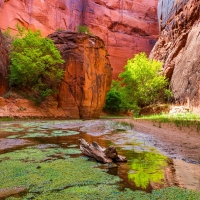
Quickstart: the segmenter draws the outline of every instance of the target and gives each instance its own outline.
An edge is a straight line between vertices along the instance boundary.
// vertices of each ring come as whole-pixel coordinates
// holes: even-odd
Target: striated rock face
[[[76,30],[78,25],[87,25],[93,33],[103,39],[107,47],[111,63],[114,70],[113,73],[115,79],[120,72],[122,72],[128,58],[132,58],[134,54],[143,51],[149,54],[156,40],[158,34],[157,13],[157,9],[156,9],[158,0],[80,0],[8,0],[4,2],[4,0],[0,0],[0,26],[3,30],[9,27],[14,30],[17,23],[32,29],[40,29],[44,35],[48,35],[58,29],[71,30]]]
[[[197,108],[200,106],[200,50],[199,52],[200,42],[200,1],[198,0],[159,0],[158,12],[160,29],[160,35],[157,43],[152,51],[150,56],[163,62],[164,71],[169,79],[171,79],[170,86],[174,94],[174,99],[176,103],[185,104]]]
[[[1,32],[1,29],[0,31],[0,96],[1,96],[6,92],[8,85],[8,81],[7,83],[6,77],[8,74],[9,61],[9,57],[8,50],[5,44],[3,36]]]
[[[78,34],[74,32],[64,31],[56,32],[48,36],[54,41],[56,45],[60,51],[63,58],[66,61],[63,67],[65,71],[64,79],[61,84],[60,91],[58,97],[58,107],[63,109],[67,114],[73,118],[97,118],[99,117],[105,102],[106,94],[110,88],[112,77],[112,71],[105,46],[103,40],[96,36],[90,36],[86,34]]]
[[[126,63],[127,59],[131,58],[137,53],[145,51],[148,55],[155,44],[158,34],[157,13],[157,0],[133,0],[135,1],[127,0],[84,0],[84,9],[83,23],[89,26],[92,32],[97,35],[101,37],[104,41],[106,45],[110,58],[111,64],[114,70],[113,73],[115,79],[119,73],[123,71],[123,67]]]

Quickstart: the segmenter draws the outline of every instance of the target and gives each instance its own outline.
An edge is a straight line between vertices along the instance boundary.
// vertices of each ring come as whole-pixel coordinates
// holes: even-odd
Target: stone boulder
[[[159,0],[158,11],[160,31],[160,35],[158,40],[154,48],[151,53],[150,57],[159,60],[163,62],[163,68],[166,75],[170,80],[170,87],[174,95],[174,102],[182,105],[186,105],[194,108],[195,109],[200,106],[200,55],[199,46],[200,48],[200,21],[199,23],[200,15],[200,0]]]
[[[8,74],[9,64],[9,53],[5,43],[5,41],[1,32],[1,29],[0,32],[0,96],[4,95],[8,87],[8,82],[6,78]]]
[[[171,114],[175,115],[180,114],[185,114],[190,112],[189,108],[184,106],[174,106],[170,109],[169,114]]]
[[[110,88],[112,77],[112,69],[109,61],[107,51],[104,42],[100,38],[96,36],[92,36],[85,34],[79,34],[75,32],[65,31],[59,31],[61,32],[56,32],[48,36],[52,39],[59,50],[65,62],[63,65],[63,69],[65,70],[64,78],[61,84],[60,89],[58,96],[58,107],[62,108],[72,118],[97,118],[99,117],[105,102],[106,94]]]

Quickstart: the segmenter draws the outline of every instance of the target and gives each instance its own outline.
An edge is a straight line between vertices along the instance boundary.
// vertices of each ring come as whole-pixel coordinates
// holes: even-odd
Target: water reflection
[[[145,152],[137,153],[133,151],[128,151],[127,150],[126,155],[129,161],[128,164],[129,171],[128,172],[128,179],[134,182],[136,186],[144,189],[147,188],[150,183],[162,183],[164,180],[164,169],[167,165],[167,157],[156,152]]]

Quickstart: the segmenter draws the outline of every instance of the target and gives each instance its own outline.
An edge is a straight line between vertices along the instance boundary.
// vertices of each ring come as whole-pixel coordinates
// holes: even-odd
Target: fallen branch
[[[84,155],[94,158],[98,161],[105,163],[110,163],[114,161],[117,162],[125,162],[127,161],[126,157],[118,155],[118,153],[115,147],[113,146],[111,146],[107,148],[101,147],[98,143],[93,141],[92,144],[87,143],[84,139],[79,139],[80,149]]]

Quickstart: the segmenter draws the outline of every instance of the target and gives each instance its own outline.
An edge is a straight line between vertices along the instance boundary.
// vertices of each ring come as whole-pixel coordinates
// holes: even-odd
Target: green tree
[[[11,85],[19,89],[28,93],[29,98],[31,98],[36,104],[40,104],[47,97],[57,92],[57,88],[59,83],[60,83],[64,73],[64,71],[59,67],[64,61],[61,57],[60,53],[55,46],[52,40],[48,38],[43,38],[39,30],[34,32],[30,30],[25,30],[23,27],[17,26],[19,33],[12,43],[12,46],[10,56],[11,60],[9,80]]]
[[[171,95],[171,92],[168,90],[166,88],[168,84],[168,79],[167,81],[166,77],[161,74],[162,63],[155,60],[149,60],[144,52],[139,54],[136,54],[134,58],[129,60],[128,61],[126,66],[125,67],[125,71],[120,74],[119,77],[123,80],[121,81],[122,85],[122,89],[121,90],[123,99],[126,100],[123,102],[129,106],[127,107],[133,107],[137,106],[141,107],[155,103],[160,102],[164,99],[166,94]]]
[[[124,68],[124,72],[120,73],[118,81],[113,81],[111,90],[113,94],[113,89],[119,92],[118,96],[121,98],[121,102],[119,106],[121,110],[127,111],[128,110],[132,110],[138,114],[141,107],[160,102],[164,101],[167,97],[171,96],[171,90],[166,89],[168,85],[168,81],[165,76],[161,74],[162,63],[155,60],[149,60],[145,53],[135,54],[135,57],[127,61],[127,65]],[[106,106],[107,110],[111,109],[116,104],[108,104],[108,101],[106,101]],[[111,94],[112,93],[108,93],[109,99]]]

